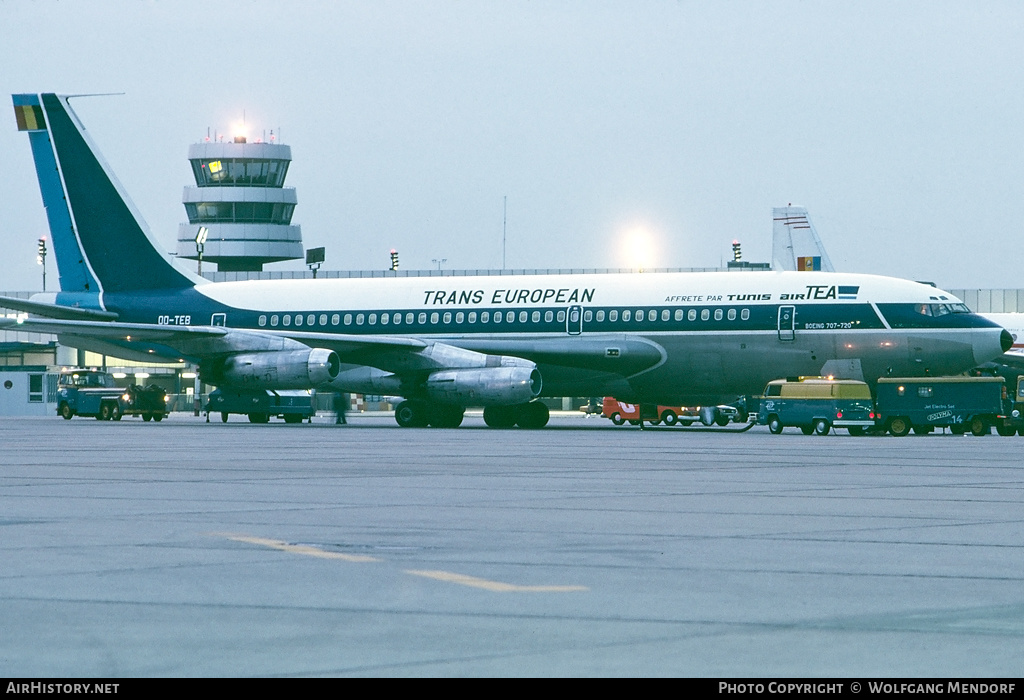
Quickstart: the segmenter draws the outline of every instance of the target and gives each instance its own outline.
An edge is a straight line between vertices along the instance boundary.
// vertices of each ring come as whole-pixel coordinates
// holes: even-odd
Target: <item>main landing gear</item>
[[[461,407],[418,400],[407,400],[400,403],[395,410],[395,420],[401,427],[425,427],[452,428],[459,427],[463,420],[465,409]],[[545,427],[549,419],[549,411],[546,405],[538,401],[512,406],[491,406],[484,409],[484,421],[491,428],[510,428],[516,426],[532,429]]]

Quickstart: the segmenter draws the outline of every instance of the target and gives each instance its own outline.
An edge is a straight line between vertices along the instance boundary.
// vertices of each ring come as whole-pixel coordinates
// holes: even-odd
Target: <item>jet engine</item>
[[[542,381],[539,370],[534,366],[519,366],[442,370],[431,373],[426,379],[425,387],[428,398],[441,403],[465,406],[470,405],[510,405],[526,403],[537,397],[541,393]]]
[[[226,384],[231,386],[265,390],[304,389],[313,388],[328,382],[337,377],[340,369],[340,359],[334,351],[318,348],[301,350],[249,353],[229,356],[210,376],[203,379],[213,384]]]

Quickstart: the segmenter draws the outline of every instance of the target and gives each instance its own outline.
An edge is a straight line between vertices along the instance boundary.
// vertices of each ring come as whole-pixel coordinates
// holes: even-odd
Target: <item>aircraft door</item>
[[[211,319],[211,326],[218,326],[222,327],[226,325],[226,313],[213,313]]]
[[[784,341],[791,341],[795,340],[795,306],[791,305],[779,306],[778,313],[778,323],[777,327],[779,340]]]
[[[570,335],[578,335],[582,333],[583,327],[583,319],[584,315],[582,306],[577,305],[573,305],[567,308],[566,317],[566,332]]]

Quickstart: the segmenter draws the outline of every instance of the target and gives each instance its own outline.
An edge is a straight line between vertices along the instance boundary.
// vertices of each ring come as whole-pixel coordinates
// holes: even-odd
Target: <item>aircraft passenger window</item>
[[[741,312],[741,320],[745,320],[743,321],[749,320],[750,314],[750,310],[746,308],[744,308]]]
[[[497,311],[495,312],[494,313],[494,323],[501,323],[502,319],[502,312],[498,311]]]
[[[511,311],[507,311],[509,312],[506,312],[506,322],[507,322],[511,323],[515,321],[515,312]],[[525,315],[522,320],[525,321]]]
[[[674,314],[674,320],[678,322],[683,320],[684,316],[684,313],[682,309],[677,309]]]
[[[452,313],[450,312],[445,312],[443,316],[443,322],[446,324],[450,324],[452,320]]]
[[[695,309],[690,309],[687,314],[687,317],[690,322],[695,321],[697,316],[697,313]]]
[[[355,319],[356,325],[363,325],[365,317],[363,313],[360,313],[356,315]]]
[[[554,318],[553,311],[547,310],[544,315],[545,322],[552,322]],[[603,312],[599,312],[600,315],[603,315]]]
[[[661,320],[664,321],[669,321],[670,319],[670,312],[668,309],[664,309],[661,313]]]
[[[529,314],[525,311],[521,311],[519,314],[519,323],[523,323],[527,322]]]
[[[283,316],[282,321],[282,325],[285,326],[290,326],[291,322],[291,316],[287,314]]]
[[[430,323],[433,324],[437,324],[439,320],[439,316],[438,312],[432,312],[430,318]]]
[[[340,321],[340,315],[338,314],[333,314],[331,318],[331,324],[336,326],[339,325]]]
[[[480,319],[481,323],[488,323],[490,320],[490,312],[486,311],[480,313]]]
[[[297,314],[295,318],[295,325],[298,326],[302,326],[303,324],[303,317],[301,314]]]
[[[265,315],[260,315],[258,320],[258,324],[260,327],[264,327],[266,325],[267,321],[267,316]]]
[[[710,311],[706,308],[701,311],[701,321],[705,321],[709,320],[710,316]]]
[[[631,320],[631,310],[627,309],[622,311],[622,319],[625,323]]]
[[[410,325],[414,323],[415,315],[411,312],[407,312],[405,318],[405,324]]]
[[[314,314],[309,314],[306,319],[306,324],[311,326],[316,324],[315,323],[316,319]]]
[[[638,309],[636,312],[635,316],[635,320],[638,322],[642,322],[644,318],[644,313],[643,309]]]
[[[557,312],[556,318],[557,322],[561,323],[565,321],[565,317],[566,315],[564,310],[561,310]]]
[[[593,313],[590,309],[584,311],[584,320],[585,322],[589,322],[591,321],[593,317]]]
[[[732,321],[736,319],[737,314],[735,309],[729,309],[727,315],[728,320]]]
[[[532,312],[531,319],[533,323],[535,323],[539,322],[541,318],[541,312],[536,310]]]
[[[397,325],[401,324],[402,320],[402,314],[397,312],[393,315],[393,322],[396,326]],[[409,320],[407,317],[407,322],[409,322]]]
[[[278,324],[279,319],[277,315],[272,315],[270,321],[270,323],[272,327],[276,327]]]
[[[716,309],[714,313],[714,317],[716,321],[720,321],[724,318],[724,314],[722,309]]]
[[[327,315],[325,314],[321,314],[319,318],[319,325],[324,326],[328,325],[327,324]]]
[[[468,317],[468,322],[472,324],[472,323],[476,323],[477,319],[477,312],[473,311],[474,312],[469,312]]]
[[[352,314],[349,313],[344,315],[344,325],[351,325],[352,321]]]
[[[375,313],[371,313],[368,317],[368,324],[371,325],[375,325],[377,320],[377,314]]]
[[[382,313],[380,319],[382,325],[386,325],[389,323],[390,319],[390,315],[387,313]]]
[[[599,310],[596,314],[596,321],[599,322],[603,322],[605,319],[605,314],[604,310]]]
[[[456,323],[461,324],[465,321],[465,316],[464,312],[458,312],[455,317]]]
[[[616,322],[618,319],[618,311],[616,310],[611,310],[609,313],[609,321],[612,322]]]

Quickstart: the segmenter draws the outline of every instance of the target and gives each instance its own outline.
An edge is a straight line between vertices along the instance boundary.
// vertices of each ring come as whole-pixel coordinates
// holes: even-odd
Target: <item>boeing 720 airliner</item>
[[[883,376],[955,375],[996,357],[1013,344],[1010,335],[996,324],[972,313],[954,296],[924,284],[872,275],[802,272],[598,274],[269,280],[212,283],[181,268],[155,244],[144,223],[69,104],[68,95],[24,94],[13,96],[19,129],[28,132],[58,264],[62,291],[25,300],[1,299],[0,305],[28,313],[3,323],[58,335],[64,344],[128,359],[184,359],[198,364],[204,382],[241,391],[310,388],[403,396],[395,417],[402,426],[459,426],[466,406],[483,406],[485,422],[492,427],[543,427],[549,416],[540,396],[615,396],[623,401],[683,405],[714,405],[759,392],[769,380],[785,376],[830,374],[873,382]]]

